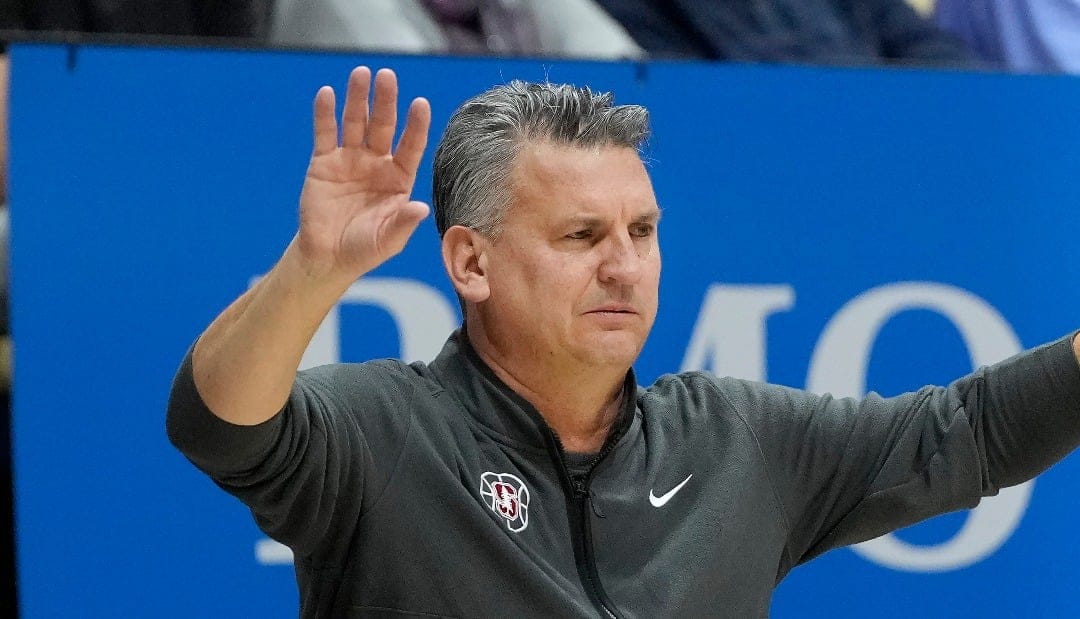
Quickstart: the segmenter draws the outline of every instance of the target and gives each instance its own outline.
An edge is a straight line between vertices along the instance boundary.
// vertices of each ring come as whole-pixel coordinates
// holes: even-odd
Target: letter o
[[[918,309],[934,311],[949,319],[959,332],[968,350],[973,368],[998,362],[1021,351],[1022,346],[1014,331],[1002,315],[984,300],[962,289],[930,282],[900,282],[871,289],[848,302],[827,324],[813,352],[807,379],[807,390],[817,393],[831,393],[839,397],[865,397],[867,367],[874,342],[886,322],[903,311]],[[955,570],[971,565],[991,555],[1012,535],[1026,511],[1034,484],[1034,480],[1003,490],[996,496],[984,498],[969,514],[962,528],[950,539],[940,544],[925,546],[910,544],[890,534],[852,546],[856,553],[882,566],[904,571],[927,572]]]

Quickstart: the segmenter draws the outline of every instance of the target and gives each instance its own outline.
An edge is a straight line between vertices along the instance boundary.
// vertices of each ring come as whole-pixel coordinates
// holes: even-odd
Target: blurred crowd
[[[0,51],[8,41],[41,37],[112,37],[134,42],[168,36],[204,44],[342,49],[425,54],[485,54],[608,59],[662,59],[852,65],[894,65],[1044,73],[1080,73],[1080,0],[0,0]],[[0,599],[15,599],[9,408],[11,361],[7,300],[7,57],[0,55],[0,245]]]
[[[232,38],[253,44],[371,50],[410,53],[490,54],[602,58],[658,58],[844,64],[895,64],[962,67],[1037,72],[1076,72],[1080,66],[1080,37],[1075,36],[1080,23],[1080,0],[384,0],[1,0],[0,30]]]

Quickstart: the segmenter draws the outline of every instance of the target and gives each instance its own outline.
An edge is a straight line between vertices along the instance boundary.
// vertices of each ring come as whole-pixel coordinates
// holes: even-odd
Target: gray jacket
[[[169,438],[201,469],[251,508],[261,529],[294,550],[303,616],[515,616],[560,617],[765,616],[774,587],[792,568],[832,548],[865,540],[936,514],[976,505],[980,498],[1029,479],[1071,451],[1080,438],[1080,373],[1068,338],[980,370],[944,388],[930,387],[894,398],[837,399],[781,387],[693,372],[662,377],[649,388],[637,387],[631,372],[622,417],[600,453],[588,460],[568,457],[537,411],[496,377],[458,333],[430,365],[385,361],[327,366],[299,373],[286,409],[263,425],[238,428],[215,417],[197,397],[188,357],[175,380],[168,413]]]

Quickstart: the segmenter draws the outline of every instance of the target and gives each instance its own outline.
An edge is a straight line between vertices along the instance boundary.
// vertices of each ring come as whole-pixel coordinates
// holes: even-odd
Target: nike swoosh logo
[[[663,495],[659,497],[655,496],[652,490],[650,490],[649,497],[650,504],[654,507],[662,507],[673,498],[675,494],[679,492],[691,478],[692,474],[679,484]]]

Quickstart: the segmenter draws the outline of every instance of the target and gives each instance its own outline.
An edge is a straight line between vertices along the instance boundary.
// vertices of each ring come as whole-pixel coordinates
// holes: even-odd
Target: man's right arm
[[[303,352],[327,313],[356,279],[399,252],[428,211],[427,205],[409,200],[430,124],[430,110],[426,100],[418,99],[411,104],[407,124],[395,152],[391,147],[396,125],[397,84],[393,73],[385,69],[376,76],[374,102],[368,111],[370,71],[362,66],[351,73],[342,119],[340,145],[333,92],[328,86],[319,91],[314,106],[314,150],[301,194],[299,231],[271,272],[218,316],[197,341],[192,356],[192,371],[199,396],[216,416],[235,425],[257,425],[273,417],[287,402]]]
[[[271,271],[215,319],[198,340],[192,352],[192,368],[197,391],[209,409],[222,419],[237,425],[257,425],[267,420],[283,408],[288,397],[303,353],[322,320],[350,283],[318,280],[306,273],[293,241]]]

